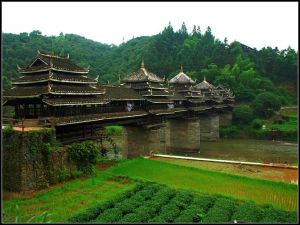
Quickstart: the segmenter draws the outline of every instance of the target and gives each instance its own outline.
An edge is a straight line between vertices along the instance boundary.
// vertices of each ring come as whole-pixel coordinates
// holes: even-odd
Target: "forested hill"
[[[16,34],[2,33],[3,39],[3,78],[4,88],[10,87],[10,79],[19,76],[16,65],[23,67],[28,65],[37,53],[37,49],[48,52],[54,52],[61,55],[70,54],[70,59],[84,67],[90,66],[90,76],[95,77],[100,74],[100,83],[117,83],[120,77],[126,76],[140,67],[141,59],[143,55],[146,69],[169,79],[179,72],[181,64],[185,72],[200,83],[206,75],[206,79],[214,84],[221,84],[232,89],[238,101],[252,101],[257,94],[268,91],[278,96],[283,104],[294,103],[297,92],[297,58],[298,52],[290,48],[281,51],[268,47],[258,50],[250,48],[238,42],[228,43],[226,39],[222,41],[215,38],[209,26],[205,31],[201,31],[199,27],[194,26],[192,33],[188,33],[184,22],[182,27],[176,32],[170,24],[160,33],[152,36],[134,38],[118,46],[99,43],[74,34],[61,34],[57,36],[43,36],[40,31]],[[286,90],[295,97],[290,98]]]

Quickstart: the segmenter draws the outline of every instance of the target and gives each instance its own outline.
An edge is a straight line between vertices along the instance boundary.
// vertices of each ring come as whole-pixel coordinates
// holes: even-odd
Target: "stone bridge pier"
[[[219,115],[215,113],[213,114],[204,114],[199,116],[200,126],[200,139],[203,141],[215,141],[219,140],[219,128],[220,122]]]
[[[200,128],[199,119],[197,118],[183,119],[185,118],[179,118],[177,119],[168,119],[166,123],[166,153],[169,154],[179,152],[198,152],[200,149]]]
[[[156,153],[164,153],[166,144],[165,145],[166,139],[165,125],[161,123],[161,125],[153,127],[140,126],[136,126],[130,125],[124,127],[123,142],[123,154],[124,158],[128,158],[128,159],[136,157],[140,155],[147,155],[151,152]]]

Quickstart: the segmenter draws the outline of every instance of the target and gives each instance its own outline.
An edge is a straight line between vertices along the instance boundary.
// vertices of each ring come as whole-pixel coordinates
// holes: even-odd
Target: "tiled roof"
[[[18,84],[35,83],[49,81],[54,81],[68,83],[96,83],[98,82],[94,79],[90,78],[89,77],[77,74],[73,74],[51,71],[47,71],[41,74],[29,75],[24,75],[20,77],[13,80],[11,84]]]
[[[152,103],[173,103],[173,101],[168,98],[164,97],[161,98],[157,97],[145,97],[148,99],[146,100]]]
[[[196,82],[194,81],[187,75],[183,72],[182,71],[174,77],[168,82],[172,84],[174,83],[189,84],[193,84]]]
[[[3,92],[3,96],[7,97],[8,98],[16,97],[19,98],[33,97],[37,97],[43,94],[45,94],[49,93],[48,86],[44,85],[42,86],[38,86],[18,87],[13,87]]]
[[[200,83],[194,86],[195,89],[200,89],[198,90],[207,89],[215,89],[215,87],[211,84],[205,80]]]
[[[110,103],[108,102],[110,101],[106,101],[100,98],[94,98],[88,97],[90,98],[53,98],[43,99],[42,101],[49,105],[54,106],[74,105],[88,105],[101,104],[101,105]]]
[[[136,91],[132,89],[120,86],[99,85],[98,85],[101,88],[105,90],[105,94],[101,97],[104,99],[109,100],[145,100],[145,98]]]
[[[171,93],[167,90],[160,90],[154,89],[151,89],[147,90],[139,91],[139,95],[140,94],[144,96],[168,96],[173,94]]]
[[[55,55],[52,53],[42,53],[38,52],[38,54],[31,64],[29,65],[25,68],[20,68],[19,71],[21,73],[32,72],[40,70],[48,69],[52,68],[52,69],[65,71],[74,72],[79,72],[86,73],[89,71],[88,70],[77,65],[67,57],[62,57]],[[42,65],[34,65],[37,60],[40,60],[42,63]]]
[[[20,98],[31,97],[35,97],[39,96],[43,94],[52,94],[73,95],[93,95],[104,94],[105,90],[95,86],[85,85],[61,85],[53,84],[49,85],[45,84],[46,85],[36,86],[24,86],[12,87],[12,88],[5,91],[3,95],[6,97],[16,97]]]
[[[127,77],[123,78],[123,82],[136,82],[145,81],[160,82],[164,82],[164,80],[157,75],[148,71],[144,68],[140,68],[139,70],[134,72],[130,75]]]

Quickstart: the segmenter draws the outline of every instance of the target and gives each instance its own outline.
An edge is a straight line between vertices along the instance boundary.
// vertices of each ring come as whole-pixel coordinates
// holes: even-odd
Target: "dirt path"
[[[197,161],[182,159],[165,158],[159,157],[151,157],[152,160],[156,160],[170,163],[180,165],[193,167],[211,170],[215,170],[223,172],[228,173],[246,176],[257,178],[290,183],[298,183],[298,169],[280,168],[267,167],[251,165],[242,165],[226,163],[212,162]]]

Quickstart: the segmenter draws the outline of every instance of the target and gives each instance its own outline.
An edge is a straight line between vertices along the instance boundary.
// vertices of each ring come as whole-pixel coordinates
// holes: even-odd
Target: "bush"
[[[87,141],[80,143],[76,143],[69,146],[67,150],[68,154],[68,157],[69,161],[73,161],[76,165],[78,170],[82,171],[85,174],[92,174],[94,171],[94,165],[96,164],[96,160],[98,153],[98,148],[96,143],[91,141]]]
[[[64,166],[63,168],[59,170],[57,175],[57,179],[59,182],[63,182],[67,180],[70,176],[69,172],[68,171]]]
[[[221,138],[236,137],[239,133],[239,128],[238,130],[237,126],[233,125],[220,125],[219,130],[220,136]]]
[[[275,114],[275,111],[278,111],[281,107],[281,103],[279,99],[273,94],[269,92],[265,92],[256,96],[251,105],[252,109],[253,107],[254,113],[255,115],[261,118],[269,118]]]
[[[233,123],[238,124],[248,124],[254,119],[253,110],[248,106],[238,106],[233,109]]]
[[[95,221],[98,222],[110,223],[119,221],[122,217],[122,211],[121,213],[120,209],[116,208],[111,208],[113,209],[108,209],[106,210],[101,214],[97,217]]]
[[[254,203],[250,202],[246,202],[244,203],[243,203],[238,206],[236,211],[232,217],[232,220],[234,220],[246,222],[259,222],[261,219],[263,215],[263,210],[261,207]]]
[[[295,222],[297,221],[297,217],[296,212],[288,212],[269,206],[271,207],[267,207],[263,212],[263,216],[261,220],[258,222],[269,223],[288,223]]]
[[[222,198],[218,198],[216,201],[214,206],[208,210],[208,211],[203,220],[204,223],[219,223],[230,222],[231,218],[232,215],[235,209],[235,206],[233,201],[228,199]]]
[[[261,129],[262,127],[263,124],[264,126],[265,120],[258,119],[254,119],[251,124],[252,128],[257,129]]]
[[[72,179],[75,179],[83,176],[84,175],[82,171],[76,170],[72,171],[71,171],[70,175]]]
[[[192,205],[197,205],[197,207],[205,212],[207,212],[209,208],[211,208],[214,204],[216,200],[216,197],[214,196],[208,196],[204,195],[202,196],[195,196],[192,202]]]

